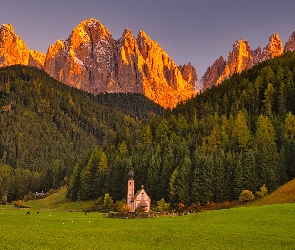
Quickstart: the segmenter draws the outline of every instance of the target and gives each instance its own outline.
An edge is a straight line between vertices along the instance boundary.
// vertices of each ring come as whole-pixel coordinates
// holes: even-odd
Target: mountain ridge
[[[144,31],[140,30],[137,37],[133,35],[131,30],[126,28],[119,39],[114,39],[108,29],[100,22],[93,18],[79,22],[66,40],[58,40],[49,46],[46,54],[35,50],[29,50],[23,40],[14,33],[14,27],[10,24],[3,24],[0,30],[0,67],[18,64],[33,66],[43,70],[57,80],[74,87],[94,94],[103,93],[121,92],[140,93],[165,108],[174,108],[178,103],[183,102],[195,96],[197,92],[221,83],[235,73],[239,73],[250,68],[259,63],[295,49],[295,31],[289,38],[284,47],[277,33],[270,35],[268,45],[252,50],[247,40],[239,39],[234,44],[226,60],[221,56],[209,67],[202,77],[198,79],[197,72],[191,63],[177,66],[175,63],[156,41],[152,40]]]
[[[195,86],[195,81],[197,77],[195,68],[190,64],[181,66],[182,73],[179,68],[157,42],[153,40],[143,31],[139,31],[137,39],[129,29],[125,29],[120,39],[115,40],[107,28],[96,19],[92,18],[91,19],[83,21],[76,26],[66,40],[58,40],[48,48],[46,55],[40,52],[29,50],[23,41],[15,34],[12,25],[3,25],[1,29],[6,30],[9,35],[16,39],[6,39],[0,46],[0,57],[2,52],[10,58],[23,59],[12,61],[3,57],[4,64],[0,64],[0,66],[7,66],[16,64],[20,64],[32,66],[42,69],[52,77],[64,83],[82,90],[95,94],[106,92],[120,92],[141,93],[158,104],[165,108],[174,108],[180,101],[184,101],[196,95]],[[14,49],[7,51],[6,47]],[[0,35],[5,37],[4,31]],[[17,55],[21,53],[26,55]]]
[[[248,41],[246,40],[240,39],[234,42],[232,51],[229,51],[228,57],[225,61],[221,55],[207,70],[204,75],[201,79],[203,83],[203,90],[210,88],[221,83],[227,79],[235,73],[240,73],[245,70],[249,69],[261,62],[268,60],[281,55],[286,52],[295,50],[295,31],[289,38],[284,47],[281,39],[279,38],[278,33],[275,33],[270,36],[268,44],[261,49],[260,45],[257,49],[252,50]]]

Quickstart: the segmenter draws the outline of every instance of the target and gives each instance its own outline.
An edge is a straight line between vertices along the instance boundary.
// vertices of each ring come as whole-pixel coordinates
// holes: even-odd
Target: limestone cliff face
[[[43,69],[44,67],[45,60],[46,56],[45,54],[36,50],[30,50],[29,52],[29,56],[28,65],[31,66],[39,68],[39,69]]]
[[[121,38],[117,42],[117,52],[115,56],[116,59],[115,64],[113,75],[116,76],[116,81],[121,87],[120,91],[136,93],[143,93],[143,83],[145,76],[143,72],[144,64],[145,63],[143,57],[140,53],[137,42],[136,38],[134,37],[132,33],[129,29],[125,29],[123,33]],[[111,85],[109,91],[112,91]]]
[[[143,73],[144,77],[143,82],[143,94],[156,102],[164,107],[175,107],[179,101],[184,101],[191,97],[195,95],[194,86],[186,82],[177,66],[163,49],[159,45],[159,44],[152,40],[141,30],[138,35],[137,41],[139,50],[142,57],[143,57],[144,63],[143,67],[140,69]]]
[[[196,81],[198,80],[197,75],[196,69],[192,66],[190,62],[186,65],[187,64],[181,65],[179,65],[178,68],[180,71],[184,80],[188,83],[195,87],[196,89]]]
[[[29,55],[29,50],[25,43],[15,34],[12,25],[8,24],[3,24],[0,30],[0,67],[3,67],[11,65],[18,64],[28,65]]]
[[[223,72],[219,78],[217,79],[216,84],[218,84],[227,79],[232,75],[235,73],[240,73],[244,70],[250,69],[252,66],[253,61],[252,60],[252,55],[248,41],[244,41],[240,39],[234,43],[232,52],[229,52],[228,59],[226,63],[225,68]]]
[[[263,48],[262,56],[261,57],[261,61],[263,61],[274,58],[275,56],[279,56],[282,55],[283,51],[283,48],[282,41],[279,37],[277,33],[273,34],[272,34],[269,39],[269,43]]]
[[[140,31],[136,40],[130,30],[126,29],[119,40],[114,40],[109,31],[97,20],[91,19],[82,22],[75,28],[69,37],[65,42],[59,41],[49,47],[46,57],[44,70],[53,77],[67,84],[86,91],[96,94],[102,92],[131,92],[142,93],[149,98],[164,107],[174,108],[179,101],[183,101],[195,95],[194,86],[187,82],[178,68],[172,60],[167,54],[156,42],[152,40],[142,31]]]
[[[47,52],[44,69],[51,76],[69,85],[95,94],[101,92],[106,92],[109,84],[111,83],[111,67],[113,63],[113,55],[115,51],[114,40],[109,32],[101,23],[93,19],[91,19],[80,23],[74,30],[66,41],[59,40],[54,44],[49,47]]]
[[[295,49],[295,30],[289,38],[284,47],[284,53],[290,51],[294,51]]]
[[[204,90],[208,88],[210,88],[215,85],[219,77],[220,77],[224,70],[226,65],[226,61],[224,60],[222,56],[220,56],[213,64],[212,66],[208,67],[208,68],[205,73],[201,80],[203,84],[203,88]]]
[[[252,51],[252,54],[253,66],[261,62],[262,60],[262,55],[260,45],[258,48]]]
[[[63,67],[67,57],[66,56],[65,49],[65,44],[63,40],[57,40],[54,44],[49,46],[46,56],[44,66],[44,70],[50,75],[56,79],[59,79],[62,67]]]
[[[43,69],[45,60],[45,54],[41,52],[34,50],[29,50],[23,40],[14,33],[14,28],[9,24],[3,24],[0,30],[0,67],[2,67],[19,64],[33,66],[38,68]]]

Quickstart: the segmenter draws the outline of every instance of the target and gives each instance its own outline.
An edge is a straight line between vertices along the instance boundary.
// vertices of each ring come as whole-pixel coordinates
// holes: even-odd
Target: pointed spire
[[[134,172],[132,170],[128,173],[129,179],[130,180],[132,180],[134,176]]]
[[[14,33],[14,29],[12,25],[10,24],[2,24],[2,26],[0,30],[1,33],[2,30],[7,31],[11,31],[9,32]]]

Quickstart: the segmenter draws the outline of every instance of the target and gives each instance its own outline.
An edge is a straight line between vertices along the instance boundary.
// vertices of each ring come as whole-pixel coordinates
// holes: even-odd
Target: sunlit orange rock
[[[86,91],[96,94],[102,92],[130,92],[141,93],[162,106],[171,108],[175,107],[178,102],[186,100],[195,95],[194,86],[183,79],[186,77],[190,81],[189,77],[193,78],[192,74],[184,77],[176,65],[163,49],[154,41],[149,38],[143,31],[140,31],[137,40],[129,29],[125,29],[122,36],[119,40],[114,40],[108,30],[97,20],[93,19],[89,19],[80,23],[73,31],[69,37],[65,42],[59,41],[49,47],[45,62],[45,71],[53,77],[67,84]]]
[[[283,48],[282,41],[279,37],[277,33],[273,34],[272,34],[269,39],[269,42],[263,49],[261,61],[263,61],[274,58],[274,57],[282,55],[283,51]]]
[[[229,52],[228,59],[224,70],[220,77],[217,79],[216,84],[220,84],[223,80],[227,79],[235,73],[240,73],[244,70],[250,69],[252,66],[252,55],[248,41],[245,41],[241,39],[240,39],[234,43],[232,52]]]
[[[30,50],[29,52],[29,56],[28,65],[31,66],[39,68],[39,69],[43,69],[44,67],[45,60],[46,56],[45,54],[36,50]]]
[[[18,64],[28,65],[29,55],[29,50],[28,48],[21,38],[18,37],[14,32],[12,25],[8,24],[3,24],[0,30],[0,67],[3,67]]]
[[[144,75],[143,84],[143,94],[157,103],[164,107],[174,108],[178,102],[187,100],[196,94],[193,86],[184,80],[182,75],[176,64],[172,60],[164,50],[160,47],[158,43],[150,39],[150,37],[146,35],[144,31],[140,31],[138,35],[137,41],[140,53],[143,57],[144,61],[144,67],[140,70],[142,70]]]
[[[275,56],[279,56],[283,53],[282,42],[277,33],[274,33],[269,39],[269,43],[264,47],[262,52],[260,47],[252,51],[247,41],[239,40],[234,43],[232,52],[229,52],[228,59],[225,63],[225,66],[221,73],[218,69],[222,69],[222,60],[219,58],[212,66],[208,68],[205,74],[202,78],[203,84],[203,89],[209,88],[213,86],[221,83],[230,77],[235,73],[240,73],[245,70],[247,70],[259,63],[268,59],[274,58]],[[289,39],[290,41],[295,41],[295,37]],[[290,45],[287,46],[292,47],[292,42],[290,42]],[[221,65],[221,67],[217,67],[217,65]]]
[[[58,40],[52,45],[50,45],[47,51],[46,58],[45,57],[44,69],[47,73],[56,79],[60,79],[59,78],[61,71],[62,68],[66,60],[66,55],[64,49],[65,45],[63,40]]]
[[[111,81],[111,76],[112,66],[114,58],[113,57],[115,50],[115,42],[110,33],[100,22],[94,19],[90,19],[82,22],[74,29],[66,41],[59,40],[54,44],[49,47],[47,52],[44,70],[53,77],[71,86],[96,94],[100,92],[106,92]]]

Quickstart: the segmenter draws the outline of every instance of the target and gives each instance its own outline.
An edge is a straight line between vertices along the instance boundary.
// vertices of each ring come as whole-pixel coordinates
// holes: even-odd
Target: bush
[[[128,205],[126,204],[121,207],[121,212],[123,213],[127,213],[131,212],[131,207]]]
[[[256,192],[256,194],[260,197],[258,198],[262,198],[267,195],[268,190],[266,186],[264,185],[262,186],[261,186],[259,191]]]
[[[254,200],[255,198],[254,194],[249,190],[243,190],[240,195],[239,197],[239,201],[244,202],[249,202]]]
[[[160,212],[165,212],[169,211],[170,203],[166,203],[163,197],[160,201],[157,201],[157,210]]]
[[[117,202],[118,203],[117,206],[117,211],[119,212],[123,212],[123,208],[127,205],[126,200],[125,198],[123,199],[122,200]]]
[[[13,201],[12,204],[13,205],[18,208],[20,208],[25,207],[23,205],[23,201],[21,200],[17,200],[19,201]]]
[[[54,189],[50,189],[48,192],[50,196],[51,195],[55,193],[55,190]],[[42,190],[42,192],[43,192],[43,191]]]

